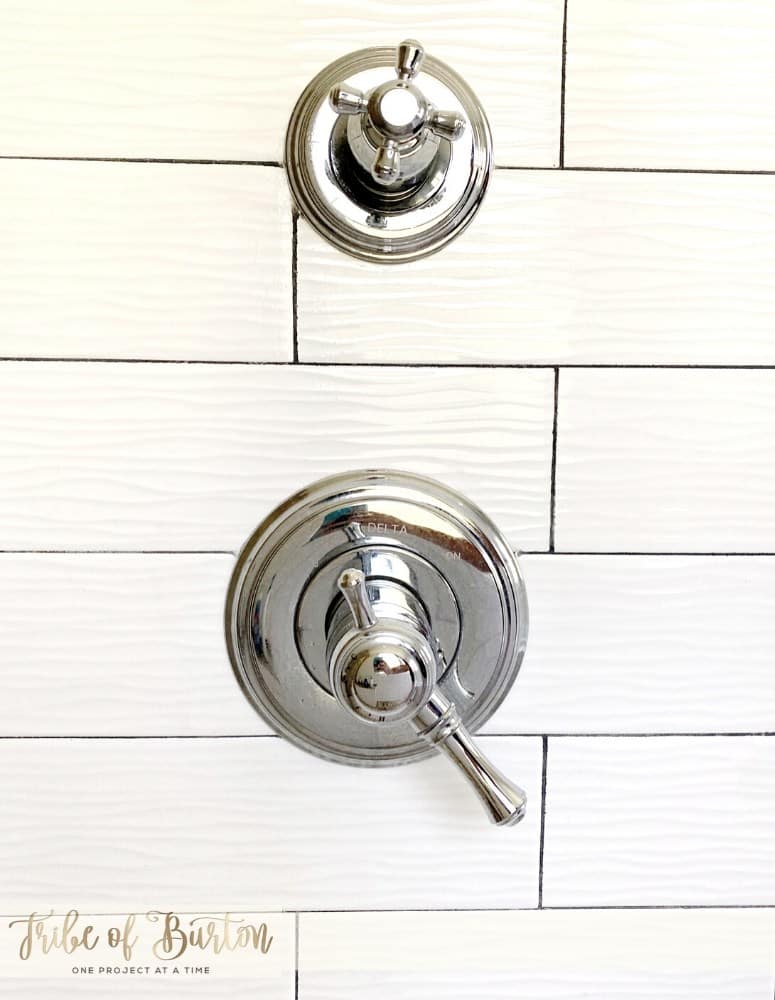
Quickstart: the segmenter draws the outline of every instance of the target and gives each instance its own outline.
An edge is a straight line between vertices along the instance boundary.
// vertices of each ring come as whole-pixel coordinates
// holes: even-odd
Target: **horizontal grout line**
[[[76,549],[55,548],[51,549],[0,549],[0,556],[21,554],[38,555],[58,554],[67,555],[85,555],[104,554],[127,555],[137,556],[142,555],[169,555],[173,556],[186,555],[212,555],[235,556],[235,552],[231,550],[215,550],[181,549],[170,550],[156,549],[147,550],[143,549],[105,549],[101,548],[89,549],[80,548]]]
[[[109,163],[164,164],[199,165],[222,165],[272,167],[282,167],[280,161],[195,158],[133,157],[93,156],[57,156],[35,155],[0,155],[0,160],[39,161],[52,162],[86,162]]]
[[[684,175],[754,176],[775,176],[775,170],[759,169],[740,169],[728,168],[724,169],[700,168],[612,166],[588,166],[584,165],[570,166],[566,165],[540,166],[501,165],[496,164],[494,169],[506,171],[543,171],[551,173],[571,173],[575,172],[606,173],[624,173]]]
[[[646,557],[665,558],[669,557],[682,558],[690,557],[711,558],[738,558],[742,557],[761,558],[767,558],[775,556],[775,551],[759,551],[755,552],[741,551],[676,551],[588,550],[584,551],[562,550],[517,550],[517,556],[530,556],[593,557]]]
[[[225,165],[283,168],[282,162],[275,160],[230,159],[183,157],[137,157],[76,155],[71,156],[20,154],[0,154],[0,160],[15,161],[125,163],[185,165],[204,165],[208,166]],[[759,169],[715,169],[667,167],[599,166],[590,165],[568,166],[564,164],[540,165],[494,164],[495,171],[521,171],[558,173],[587,172],[699,175],[740,176],[775,176],[775,170]]]
[[[509,370],[513,369],[544,370],[550,371],[570,369],[577,370],[680,370],[757,371],[775,371],[775,364],[657,363],[638,363],[488,362],[411,362],[366,360],[354,362],[350,361],[331,361],[289,360],[283,361],[203,359],[129,358],[93,357],[85,356],[66,357],[54,356],[7,356],[0,356],[0,363],[152,365],[227,366],[293,368],[361,368],[394,369],[455,370]]]
[[[180,741],[187,740],[248,740],[265,739],[278,740],[282,738],[276,733],[257,733],[255,734],[190,734],[186,735],[172,734],[163,735],[157,734],[133,735],[81,735],[77,734],[67,735],[0,735],[0,740],[17,741],[52,740],[87,741],[137,741],[146,740],[151,741],[174,740]]]
[[[363,914],[402,913],[487,913],[532,912],[539,913],[545,910],[564,912],[587,911],[601,911],[704,910],[716,910],[720,911],[748,909],[763,910],[775,909],[774,903],[752,904],[608,904],[539,906],[465,907],[405,907],[363,908],[299,908],[292,911],[301,914],[343,914],[354,913]],[[113,914],[90,914],[96,916],[112,916]],[[260,912],[247,910],[238,912]]]
[[[718,731],[714,732],[698,731],[604,732],[505,732],[479,731],[476,736],[483,738],[495,737],[500,738],[544,738],[548,740],[557,739],[641,739],[646,738],[665,739],[673,737],[694,739],[705,738],[736,738],[771,737],[775,736],[775,731]]]
[[[743,551],[727,552],[685,551],[681,552],[665,551],[561,551],[543,550],[515,550],[519,557],[566,557],[570,558],[585,557],[617,558],[615,557],[689,558],[775,558],[775,551],[747,552]],[[44,549],[28,548],[0,548],[0,556],[21,554],[36,555],[58,554],[65,555],[85,555],[104,554],[137,556],[141,555],[200,556],[211,555],[236,556],[235,550],[215,549],[120,549],[98,548],[48,548]]]
[[[728,731],[715,732],[693,731],[674,732],[670,731],[649,732],[495,732],[477,732],[478,738],[485,739],[495,738],[502,739],[635,739],[652,738],[657,739],[680,738],[696,739],[709,738],[766,738],[775,737],[775,731],[752,731],[748,732]],[[73,741],[112,741],[213,740],[278,740],[284,738],[274,733],[256,733],[252,734],[189,734],[93,735],[72,734],[68,735],[0,735],[0,741],[68,740]]]
[[[477,913],[542,912],[537,906],[469,907],[428,907],[338,908],[260,907],[240,907],[228,912],[239,914],[250,914],[255,913],[279,915],[372,914],[376,915],[388,913]],[[605,904],[545,906],[541,909],[561,912],[590,911],[714,910],[721,911],[734,911],[743,909],[764,910],[775,909],[775,902],[759,904]],[[210,915],[224,911],[207,906],[199,910],[191,911],[174,910],[180,916]],[[123,911],[98,912],[90,909],[82,912],[84,916],[97,917],[124,916]],[[0,914],[0,919],[30,915],[14,912]],[[52,916],[65,916],[65,911],[55,911]]]

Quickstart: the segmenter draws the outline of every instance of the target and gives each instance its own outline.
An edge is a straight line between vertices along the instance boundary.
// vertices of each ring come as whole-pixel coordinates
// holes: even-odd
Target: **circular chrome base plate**
[[[395,48],[377,47],[354,52],[330,64],[311,81],[301,95],[291,115],[285,139],[285,164],[291,191],[300,213],[324,238],[343,251],[371,262],[400,263],[420,258],[440,249],[469,225],[484,196],[492,166],[492,139],[486,116],[474,93],[460,76],[439,60],[426,55],[417,82],[427,99],[436,107],[462,112],[468,122],[464,134],[454,142],[444,182],[426,202],[418,206],[413,200],[409,211],[382,214],[355,198],[354,190],[344,191],[330,166],[331,135],[338,118],[327,99],[332,86],[345,82],[366,92],[385,81],[394,72]]]
[[[286,501],[266,518],[241,551],[229,588],[226,610],[227,642],[233,666],[247,698],[276,731],[307,751],[342,763],[374,765],[409,762],[436,752],[405,722],[375,726],[349,715],[329,691],[325,633],[327,613],[338,597],[337,578],[345,568],[362,569],[371,580],[394,581],[412,590],[423,606],[447,663],[438,685],[456,705],[465,724],[474,730],[490,717],[513,684],[524,653],[527,633],[527,602],[523,583],[513,551],[493,523],[468,500],[433,480],[401,472],[371,471],[345,474],[319,481]]]

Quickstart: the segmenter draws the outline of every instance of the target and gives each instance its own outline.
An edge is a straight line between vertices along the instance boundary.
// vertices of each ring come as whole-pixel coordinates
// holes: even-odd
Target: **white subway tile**
[[[187,4],[174,0],[118,5],[82,0],[64,5],[47,0],[6,4],[0,19],[0,60],[7,70],[0,100],[0,154],[279,160],[288,116],[301,91],[318,71],[338,57],[363,47],[396,45],[406,35],[418,36],[431,53],[455,68],[477,93],[491,119],[500,162],[551,165],[558,161],[563,0],[487,0],[474,7],[459,0],[401,0],[366,4],[348,0],[324,6],[314,0],[295,0],[279,5],[232,0],[216,4]]]
[[[523,556],[530,611],[530,628],[525,661],[511,694],[484,729],[495,733],[677,733],[760,732],[775,729],[775,673],[772,668],[772,651],[775,646],[775,559],[766,557]]]
[[[92,548],[236,550],[274,505],[318,477],[360,467],[404,468],[441,479],[481,504],[519,548],[545,548],[548,538],[553,382],[550,371],[315,368],[287,366],[22,363],[0,364],[0,480],[0,549]]]
[[[4,736],[233,735],[271,732],[245,699],[232,671],[225,648],[223,610],[227,586],[235,559],[228,555],[77,554],[7,554],[0,557],[0,658],[4,696],[0,700],[0,733]]]
[[[301,914],[300,922],[299,986],[301,1000],[426,1000],[511,1000],[519,995],[535,1000],[587,1000],[591,997],[625,1000],[772,1000],[774,918],[771,911],[595,911],[580,912],[416,913]]]
[[[559,551],[768,552],[775,550],[775,519],[771,516],[775,497],[775,371],[671,370],[568,370],[560,372],[556,496],[556,544]]]
[[[765,558],[523,556],[530,607],[530,629],[526,659],[511,694],[483,730],[502,734],[537,733],[760,732],[770,730],[775,712],[775,690],[770,653],[775,643],[775,559]],[[0,651],[4,696],[0,703],[0,733],[7,736],[226,735],[265,734],[270,731],[244,698],[229,666],[223,635],[223,602],[234,559],[228,555],[37,553],[0,556]]]
[[[775,844],[772,833],[775,816],[775,739],[763,736],[724,737],[562,738],[549,740],[543,890],[545,906],[652,905],[771,905],[775,892]],[[706,694],[698,688],[698,700]]]
[[[293,358],[290,201],[281,172],[277,168],[0,160],[0,186],[5,194],[0,205],[0,356],[237,360],[283,361]]]
[[[409,266],[386,267],[353,260],[329,247],[306,226],[299,227],[298,301],[300,357],[309,361],[471,363],[608,364],[775,364],[775,291],[771,277],[775,263],[775,178],[559,171],[497,171],[480,213],[468,231],[441,253]],[[388,322],[374,322],[375,301],[390,302]]]
[[[528,815],[517,828],[492,827],[471,790],[448,761],[438,758],[409,766],[373,769],[347,767],[319,760],[274,737],[246,739],[14,740],[0,741],[0,768],[4,818],[0,830],[0,882],[7,912],[28,912],[35,905],[61,910],[136,912],[160,908],[181,911],[259,911],[281,909],[535,906],[537,902],[542,752],[539,738],[485,738],[485,749],[503,769],[528,792]]]
[[[775,117],[771,41],[775,23],[775,10],[769,0],[748,0],[738,3],[679,0],[657,3],[646,0],[570,0],[568,6],[565,120],[565,164],[621,167],[753,170],[772,170],[775,151]]]

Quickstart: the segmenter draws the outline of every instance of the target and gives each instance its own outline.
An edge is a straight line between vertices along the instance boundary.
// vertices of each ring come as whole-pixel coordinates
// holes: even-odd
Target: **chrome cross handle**
[[[466,127],[466,119],[459,112],[438,110],[429,102],[413,82],[424,60],[424,48],[415,40],[405,40],[396,48],[395,78],[375,87],[367,94],[345,83],[334,87],[329,94],[330,105],[341,116],[361,116],[360,129],[348,136],[353,156],[378,184],[389,187],[403,180],[413,180],[429,170],[441,138],[452,143],[461,137]]]
[[[480,750],[463,724],[456,707],[436,684],[444,665],[443,655],[432,636],[422,607],[411,592],[397,583],[382,581],[374,585],[370,595],[366,577],[361,570],[347,569],[340,576],[337,583],[346,604],[332,614],[329,638],[331,687],[340,704],[356,717],[374,726],[406,720],[423,739],[443,752],[467,778],[483,804],[491,821],[499,826],[518,823],[525,814],[526,794],[506,778]]]

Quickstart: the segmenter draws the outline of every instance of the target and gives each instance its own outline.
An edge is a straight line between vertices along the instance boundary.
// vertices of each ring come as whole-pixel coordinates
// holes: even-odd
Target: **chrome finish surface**
[[[309,83],[294,108],[286,134],[285,164],[291,190],[299,211],[321,235],[341,250],[370,261],[395,262],[413,260],[438,250],[468,225],[484,197],[492,166],[492,143],[487,117],[472,90],[451,68],[427,55],[419,43],[408,39],[395,48],[367,48],[334,61]],[[385,80],[392,66],[396,78]]]
[[[341,763],[378,766],[419,760],[439,750],[452,759],[474,785],[495,823],[515,821],[524,810],[524,794],[506,781],[473,744],[469,733],[489,718],[504,698],[519,671],[527,639],[527,605],[523,583],[513,551],[492,522],[470,501],[431,479],[401,472],[378,470],[348,473],[320,481],[285,501],[259,526],[239,556],[229,589],[226,610],[227,643],[235,672],[249,700],[274,729],[305,750]]]
[[[385,602],[394,611],[400,604],[399,594],[407,595],[401,615],[408,625],[416,624],[420,608],[440,649],[439,686],[456,705],[464,723],[474,730],[490,717],[510,689],[524,654],[527,630],[527,600],[516,560],[506,540],[482,512],[459,494],[432,480],[406,473],[379,470],[348,473],[320,481],[288,499],[265,519],[241,551],[230,585],[226,613],[227,640],[234,668],[248,698],[274,728],[300,746],[322,756],[347,763],[388,764],[424,758],[433,751],[409,726],[388,724],[377,729],[344,714],[330,687],[329,664],[332,647],[351,624],[350,612],[337,584],[345,569],[362,569],[377,615]]]
[[[395,616],[387,609],[384,618],[378,616],[369,596],[365,574],[359,570],[345,570],[337,581],[352,616],[352,626],[335,647],[330,661],[331,687],[342,706],[363,720],[379,725],[405,718],[422,737],[445,753],[467,779],[484,806],[491,821],[497,825],[514,825],[525,816],[526,794],[505,777],[482,752],[463,725],[455,706],[436,686],[438,659],[427,621],[418,618],[415,628],[398,623],[401,608]]]

